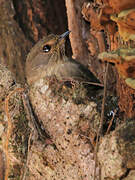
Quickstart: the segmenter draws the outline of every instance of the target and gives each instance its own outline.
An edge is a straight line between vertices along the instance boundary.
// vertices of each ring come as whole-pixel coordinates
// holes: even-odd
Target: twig
[[[112,125],[112,123],[117,112],[117,109],[115,109],[112,117],[108,127],[106,133],[107,134],[108,134]]]
[[[88,84],[89,84],[97,86],[104,87],[104,85],[100,83],[88,82],[83,82],[81,83]]]
[[[95,161],[94,176],[94,180],[96,179],[96,173],[97,159],[97,155],[98,145],[98,141],[100,137],[102,134],[103,126],[104,116],[105,102],[106,98],[107,86],[107,77],[108,71],[109,63],[107,63],[106,68],[104,80],[104,91],[102,103],[102,107],[101,116],[100,123],[97,134],[96,143],[94,155],[95,155]]]

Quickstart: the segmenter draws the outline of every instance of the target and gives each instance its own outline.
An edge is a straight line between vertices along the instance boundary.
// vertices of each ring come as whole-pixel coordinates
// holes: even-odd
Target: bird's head
[[[30,51],[27,57],[26,62],[26,66],[25,70],[26,72],[26,76],[33,76],[31,75],[34,71],[34,74],[39,69],[42,71],[46,66],[50,64],[50,65],[61,62],[64,60],[65,54],[65,38],[68,34],[69,36],[70,31],[67,31],[61,35],[57,35],[51,34],[47,36],[43,37],[43,39],[39,40],[35,45]]]
[[[35,61],[33,62],[37,61],[37,63],[40,57],[40,60],[42,56],[43,60],[43,61],[47,61],[48,63],[48,59],[50,59],[51,58],[53,61],[53,59],[56,60],[60,58],[60,57],[58,56],[66,54],[65,53],[65,38],[68,34],[69,36],[70,31],[67,31],[61,35],[57,35],[51,34],[47,36],[46,36],[38,42],[36,44],[31,50],[30,53],[29,53],[26,61],[29,63],[31,61]],[[57,58],[53,58],[50,57],[52,56],[57,56]]]

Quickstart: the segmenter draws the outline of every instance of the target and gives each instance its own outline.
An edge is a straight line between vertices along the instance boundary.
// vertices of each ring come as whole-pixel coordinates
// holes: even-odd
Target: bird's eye
[[[43,47],[43,51],[46,53],[50,51],[51,50],[51,46],[49,45],[44,45]]]

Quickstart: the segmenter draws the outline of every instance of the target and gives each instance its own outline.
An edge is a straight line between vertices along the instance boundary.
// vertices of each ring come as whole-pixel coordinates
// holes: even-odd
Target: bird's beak
[[[68,36],[71,31],[66,31],[66,32],[59,36],[59,40],[61,40],[67,36]]]

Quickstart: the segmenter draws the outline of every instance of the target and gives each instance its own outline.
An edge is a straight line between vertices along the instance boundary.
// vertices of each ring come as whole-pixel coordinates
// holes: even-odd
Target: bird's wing
[[[84,81],[99,83],[99,80],[94,76],[92,72],[91,72],[81,64],[75,61],[68,61],[60,65],[59,66],[57,73],[59,73],[60,76],[65,78],[69,78],[77,80]]]

